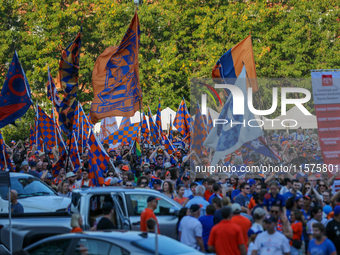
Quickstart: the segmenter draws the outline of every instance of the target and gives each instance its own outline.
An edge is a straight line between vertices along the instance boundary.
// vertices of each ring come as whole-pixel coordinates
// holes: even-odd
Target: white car
[[[17,190],[18,196],[18,201],[24,208],[24,213],[33,212],[48,212],[65,211],[70,204],[72,199],[58,196],[56,192],[43,182],[39,179],[29,174],[21,173],[10,173],[11,189]],[[8,187],[0,187],[0,213],[8,213]]]

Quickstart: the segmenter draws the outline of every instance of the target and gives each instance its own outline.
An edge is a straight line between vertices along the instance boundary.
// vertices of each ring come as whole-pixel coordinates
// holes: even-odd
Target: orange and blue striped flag
[[[192,149],[196,151],[197,155],[201,156],[203,151],[204,151],[203,144],[207,136],[207,131],[204,120],[204,116],[201,113],[199,104],[197,103],[195,118],[193,128],[193,132],[192,130],[191,137],[192,141],[191,148]]]
[[[30,125],[30,150],[32,150],[33,145],[37,144],[36,143],[36,135],[33,128],[32,127],[31,123]]]
[[[74,169],[78,169],[80,166],[80,159],[78,147],[78,144],[75,133],[73,130],[72,135],[70,150],[70,158],[72,163],[74,167]]]
[[[158,131],[159,130],[156,123],[153,121],[152,114],[149,106],[148,108],[149,121],[150,129],[150,142],[155,145],[161,143],[161,138]]]
[[[98,167],[98,171],[106,171],[108,163],[109,163],[110,159],[105,150],[101,147],[100,146],[95,135],[93,131],[91,131],[90,134],[88,141],[88,145],[93,155],[94,161],[97,165]]]
[[[208,110],[208,120],[207,129],[209,134],[210,132],[213,127],[213,123],[211,115],[210,114]]]
[[[158,129],[159,136],[161,136],[163,131],[162,130],[161,114],[161,98],[159,98],[159,103],[156,116],[156,122]]]
[[[55,128],[53,120],[38,106],[38,121],[37,125],[39,130],[40,136],[38,136],[38,137],[43,139],[44,143],[46,143],[47,146],[51,148],[55,146],[57,142],[56,139]]]
[[[113,144],[114,145],[117,143],[129,142],[137,139],[137,137],[140,127],[140,122],[136,122],[138,123],[130,124],[129,126],[121,128],[108,136],[107,138],[103,140],[103,143]]]
[[[64,50],[62,52],[61,60],[59,64],[59,79],[61,83],[62,87],[64,91],[64,97],[60,104],[59,111],[59,121],[61,129],[67,134],[72,134],[72,130],[74,119],[75,110],[77,105],[76,99],[78,88],[79,66],[80,53],[81,43],[81,33],[79,33],[73,42]]]
[[[92,150],[91,149],[88,151],[89,165],[89,179],[91,179],[94,186],[101,186],[105,183],[104,182],[103,172],[105,171],[98,166],[98,158]]]
[[[169,138],[165,136],[164,143],[164,147],[168,154],[171,155],[175,152],[177,151],[176,147],[172,145],[171,141],[168,139]]]
[[[67,157],[66,150],[63,154],[59,154],[61,155],[57,162],[53,165],[52,169],[52,173],[54,177],[57,177],[59,174],[60,169],[65,167],[65,161]]]
[[[122,128],[127,127],[131,125],[130,117],[123,117],[119,126],[119,129],[124,129]]]
[[[188,135],[191,130],[191,125],[192,121],[189,113],[184,99],[182,99],[181,103],[176,113],[176,114],[173,125],[175,126],[175,127],[182,135],[184,137],[188,136]]]
[[[144,138],[149,137],[150,130],[149,129],[148,125],[144,111],[143,112],[143,120],[142,125],[141,132]]]
[[[112,116],[119,116],[132,117],[140,107],[140,101],[142,97],[142,92],[139,80],[139,67],[138,56],[140,41],[140,28],[138,16],[136,11],[134,16],[126,33],[119,46],[120,47],[109,47],[97,58],[92,75],[92,81],[94,96],[91,107],[91,115],[92,123],[95,123],[101,119]]]

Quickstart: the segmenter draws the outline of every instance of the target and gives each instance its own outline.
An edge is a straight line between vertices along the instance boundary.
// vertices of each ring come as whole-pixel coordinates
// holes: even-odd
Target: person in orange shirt
[[[248,244],[248,232],[252,225],[251,221],[247,218],[241,215],[240,216],[241,211],[241,207],[238,203],[234,203],[231,207],[233,215],[231,219],[231,221],[240,227],[242,231],[243,238],[246,244]]]
[[[209,178],[208,183],[204,196],[207,202],[208,201],[209,201],[210,196],[214,193],[213,190],[213,185],[217,182],[213,179],[210,179]]]
[[[140,216],[140,230],[144,232],[147,232],[147,221],[151,218],[155,220],[156,220],[158,228],[158,232],[160,235],[160,230],[159,226],[158,221],[155,214],[154,215],[154,210],[156,209],[158,205],[158,201],[162,199],[158,198],[154,197],[156,196],[149,196],[147,200],[147,208],[145,208],[142,212]]]
[[[293,232],[293,236],[291,242],[290,240],[291,252],[292,255],[297,254],[298,254],[302,244],[301,238],[303,233],[303,215],[301,211],[299,210],[292,210],[291,213],[291,227]]]
[[[231,207],[225,205],[221,210],[221,215],[222,213],[223,220],[212,228],[210,234],[208,242],[208,248],[210,252],[213,252],[219,255],[246,255],[246,244],[244,240],[241,228],[237,225],[231,221],[232,211]]]

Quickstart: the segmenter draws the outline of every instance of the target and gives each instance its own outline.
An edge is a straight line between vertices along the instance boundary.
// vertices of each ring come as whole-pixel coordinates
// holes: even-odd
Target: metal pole
[[[5,155],[5,147],[3,139],[2,142],[2,150],[5,163],[5,169],[7,169],[7,161]]]
[[[74,131],[73,133],[73,137],[74,135],[75,142],[77,149],[77,155],[80,163],[80,157],[78,148],[78,144]]]
[[[13,252],[12,235],[12,230],[11,213],[11,187],[9,184],[8,191],[8,204],[9,220],[10,236],[10,254],[14,253]]]
[[[155,227],[155,255],[158,255],[159,254],[158,249],[158,224],[156,224]]]
[[[83,140],[84,133],[83,120],[82,118],[82,122],[81,125],[82,123],[81,127],[82,129],[81,136],[81,140],[82,152],[81,152],[83,155],[84,151],[84,143],[83,145],[84,138]]]
[[[79,121],[80,111],[80,104],[78,100],[78,120],[77,118],[78,123],[77,121],[78,127],[78,138],[79,136],[79,132],[80,134],[79,129],[80,125]]]
[[[38,136],[38,102],[36,102],[36,106],[37,104],[36,109],[36,119],[35,123],[36,135],[36,139],[37,151],[38,149],[38,141],[39,143]]]

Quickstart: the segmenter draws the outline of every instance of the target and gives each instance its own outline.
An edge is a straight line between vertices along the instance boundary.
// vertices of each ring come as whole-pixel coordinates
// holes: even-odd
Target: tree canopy
[[[215,1],[175,0],[146,0],[138,9],[141,28],[140,67],[140,81],[143,91],[143,105],[149,105],[154,114],[158,104],[158,96],[162,97],[162,108],[169,107],[176,110],[183,96],[189,103],[190,91],[190,78],[210,78],[212,69],[217,60],[229,49],[242,40],[251,32],[257,73],[259,78],[310,78],[310,69],[326,69],[340,67],[339,14],[339,2],[334,0],[314,1],[301,0],[281,1],[233,1],[219,0]],[[14,50],[17,50],[19,57],[27,76],[33,95],[33,100],[39,102],[46,111],[51,105],[46,95],[47,63],[50,67],[52,75],[56,79],[58,72],[58,65],[62,50],[73,40],[82,27],[83,31],[82,38],[78,100],[82,102],[90,102],[83,107],[88,111],[93,97],[91,82],[93,67],[97,57],[109,46],[119,45],[133,16],[135,8],[132,0],[84,0],[80,1],[34,0],[24,0],[12,1],[0,0],[0,84],[3,84]],[[271,108],[271,85],[260,87],[264,109]],[[307,104],[307,108],[313,113],[314,107],[312,101]],[[306,82],[303,86],[311,91],[311,84]]]

